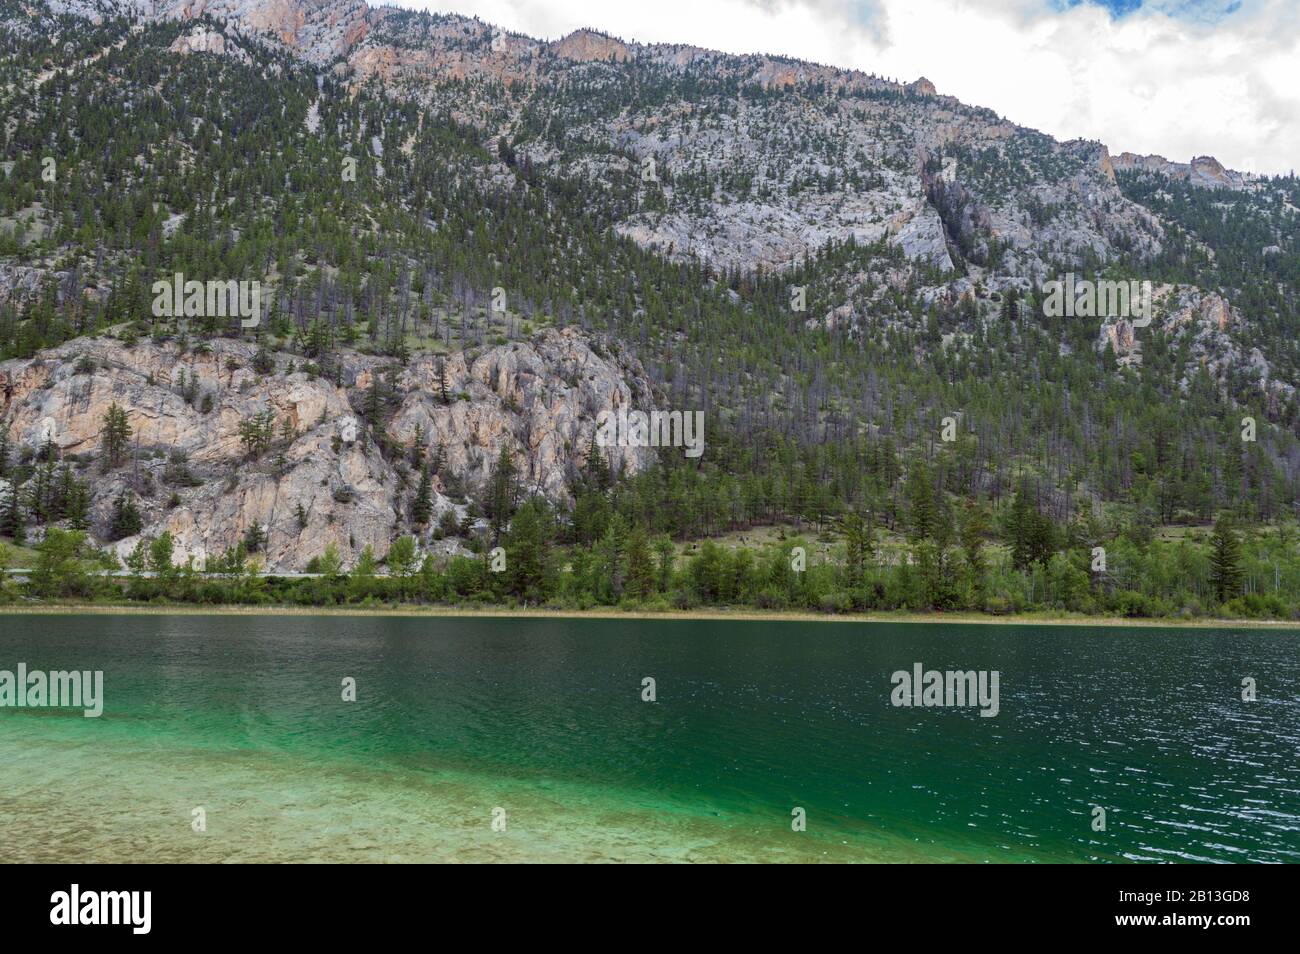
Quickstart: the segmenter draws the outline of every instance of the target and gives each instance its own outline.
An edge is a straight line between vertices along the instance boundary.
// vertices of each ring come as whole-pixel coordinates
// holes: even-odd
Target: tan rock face
[[[652,391],[639,364],[632,359],[598,355],[576,331],[547,332],[526,344],[500,346],[484,353],[467,365],[464,354],[453,355],[445,364],[450,403],[442,403],[438,360],[430,357],[415,360],[397,381],[406,397],[388,429],[401,443],[413,442],[418,434],[431,455],[442,444],[450,470],[474,486],[484,482],[503,446],[510,449],[528,487],[553,499],[561,498],[578,462],[584,460],[595,434],[596,418],[601,410],[653,409]],[[651,458],[645,449],[611,447],[605,452],[613,468],[631,474],[643,468]]]
[[[364,38],[368,30],[368,8],[363,0],[164,0],[149,11],[158,18],[189,20],[206,15],[238,24],[243,30],[268,36],[310,62],[321,66],[345,54]]]
[[[234,547],[253,524],[265,528],[268,542],[261,557],[271,569],[300,570],[332,542],[349,565],[368,544],[381,556],[397,536],[413,532],[407,517],[418,478],[408,464],[417,437],[431,456],[441,444],[446,459],[435,485],[455,482],[471,494],[478,492],[504,447],[519,467],[525,490],[560,501],[587,454],[601,409],[654,409],[650,384],[636,360],[616,353],[602,354],[579,332],[544,331],[529,342],[497,346],[470,357],[457,353],[445,362],[449,402],[443,403],[439,360],[426,355],[391,373],[384,359],[351,354],[344,357],[342,386],[288,368],[293,356],[277,353],[275,372],[261,375],[250,368],[256,349],[253,343],[217,338],[204,353],[180,353],[175,345],[144,342],[128,348],[114,338],[79,339],[33,357],[0,364],[3,421],[16,448],[38,448],[48,436],[93,487],[92,531],[103,538],[116,497],[126,488],[134,491],[145,522],[144,537],[173,532],[178,560],[212,558]],[[386,459],[354,407],[363,406],[365,390],[379,373],[396,388],[396,410],[383,426],[405,451]],[[114,402],[125,410],[133,432],[128,463],[105,474],[101,467],[103,416]],[[271,448],[250,460],[240,427],[266,411],[275,421]],[[652,450],[612,447],[606,452],[614,467],[633,473],[648,463]],[[463,517],[466,502],[437,493],[434,518],[451,509]],[[114,545],[124,555],[138,542],[130,537]],[[177,479],[180,459],[193,479]]]
[[[1116,181],[1114,165],[1109,154],[1109,150],[1103,144],[1100,153],[1099,165],[1103,173],[1112,184]]]
[[[1162,174],[1200,187],[1239,189],[1246,188],[1246,177],[1241,173],[1226,169],[1212,156],[1194,157],[1189,164],[1172,162],[1159,155],[1140,156],[1129,152],[1124,152],[1112,161],[1116,170],[1137,170]]]
[[[170,47],[171,52],[187,55],[202,53],[230,57],[246,63],[250,61],[247,52],[234,43],[227,43],[226,37],[220,32],[197,26],[188,33],[177,37]]]
[[[1209,184],[1224,186],[1231,185],[1228,172],[1214,157],[1208,156],[1192,158],[1190,174],[1193,181],[1199,180]]]
[[[582,62],[593,61],[607,61],[623,62],[629,57],[629,51],[627,45],[617,39],[589,30],[578,30],[555,43],[552,47],[555,53],[564,58]]]

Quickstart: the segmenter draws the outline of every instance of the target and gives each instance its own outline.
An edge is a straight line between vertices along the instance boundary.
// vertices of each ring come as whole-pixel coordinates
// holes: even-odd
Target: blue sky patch
[[[1113,18],[1118,19],[1144,8],[1161,11],[1172,16],[1201,21],[1217,21],[1232,14],[1242,7],[1244,0],[1049,0],[1050,4],[1060,11],[1086,4],[1101,7],[1109,11]]]

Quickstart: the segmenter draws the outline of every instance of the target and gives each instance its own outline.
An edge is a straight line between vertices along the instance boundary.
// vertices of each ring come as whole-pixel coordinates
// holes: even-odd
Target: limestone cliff
[[[126,344],[112,337],[77,339],[28,359],[0,363],[1,419],[19,456],[32,454],[48,439],[87,476],[93,476],[92,535],[104,540],[114,501],[123,490],[133,490],[143,515],[145,537],[172,531],[180,561],[193,555],[198,562],[234,547],[254,523],[267,531],[263,558],[270,569],[300,570],[332,542],[349,565],[368,544],[382,555],[396,536],[416,531],[426,545],[441,513],[450,510],[463,518],[467,499],[480,489],[502,449],[512,454],[525,490],[563,501],[594,437],[597,413],[605,409],[654,407],[651,385],[638,362],[567,330],[545,330],[526,342],[500,345],[469,356],[459,352],[445,361],[425,355],[404,366],[353,352],[345,353],[336,383],[298,368],[289,354],[271,354],[274,371],[256,370],[254,343],[218,338],[199,351],[181,351],[174,342]],[[428,459],[443,458],[434,480],[434,520],[421,532],[410,526],[410,507],[418,478],[409,461],[418,440]],[[114,402],[126,411],[133,433],[127,462],[103,473],[101,436],[104,414]],[[377,375],[390,390],[382,427],[394,446],[386,454],[360,410]],[[267,412],[275,424],[269,448],[253,457],[241,436],[240,426]],[[606,452],[613,467],[632,474],[649,463],[649,450],[611,447]],[[135,537],[115,542],[118,552],[129,552]]]

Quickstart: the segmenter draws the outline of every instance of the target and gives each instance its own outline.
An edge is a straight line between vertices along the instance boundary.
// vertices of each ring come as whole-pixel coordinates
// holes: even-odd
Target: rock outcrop
[[[629,49],[625,43],[607,35],[592,30],[585,29],[574,32],[554,43],[551,48],[557,55],[566,59],[582,62],[598,61],[605,62],[623,62],[629,58]]]
[[[251,59],[246,52],[234,42],[228,43],[224,33],[198,26],[176,38],[170,48],[171,52],[180,53],[184,55],[199,53],[228,56],[246,63]]]
[[[1248,178],[1242,173],[1226,169],[1212,156],[1195,157],[1188,163],[1172,162],[1159,155],[1140,156],[1129,152],[1125,152],[1112,160],[1115,169],[1123,171],[1134,170],[1162,174],[1170,178],[1206,188],[1224,188],[1237,190],[1247,188]]]
[[[418,441],[427,459],[443,461],[434,479],[434,526],[445,511],[464,517],[468,496],[477,495],[503,448],[515,462],[524,490],[563,501],[595,436],[597,415],[603,410],[655,408],[651,386],[637,361],[617,352],[602,354],[596,344],[572,329],[543,331],[529,341],[496,346],[472,356],[457,352],[444,362],[428,355],[396,368],[383,359],[347,352],[337,383],[296,368],[291,354],[273,354],[274,371],[254,370],[254,344],[218,338],[199,351],[181,352],[174,343],[128,345],[112,337],[78,339],[32,357],[0,363],[3,423],[15,448],[33,453],[49,439],[92,480],[91,533],[103,540],[117,495],[131,489],[144,516],[144,537],[170,531],[177,542],[176,559],[201,561],[233,548],[255,524],[267,533],[262,557],[269,569],[301,570],[332,543],[348,565],[369,545],[380,555],[398,535],[415,532],[428,544],[430,528],[413,529],[408,516],[419,476],[409,464]],[[113,403],[124,409],[132,429],[130,452],[122,466],[102,470],[102,434],[104,415]],[[392,391],[382,428],[396,449],[385,452],[361,413],[367,390],[379,376]],[[613,468],[632,474],[650,462],[648,449],[611,447],[605,452]],[[268,447],[253,456],[240,429],[261,414],[273,422]],[[137,537],[115,542],[119,554],[131,551]]]
[[[1245,369],[1249,388],[1262,397],[1271,415],[1292,399],[1296,390],[1293,385],[1274,376],[1272,367],[1259,349],[1242,344],[1233,334],[1245,323],[1242,314],[1219,294],[1184,285],[1162,285],[1153,290],[1153,318],[1149,331],[1136,326],[1128,319],[1110,319],[1102,323],[1097,341],[1098,350],[1112,350],[1120,367],[1139,366],[1142,362],[1142,336],[1157,331],[1167,335],[1172,347],[1187,346],[1188,366],[1179,383],[1185,391],[1189,386],[1191,369],[1204,369],[1226,389],[1233,377]]]

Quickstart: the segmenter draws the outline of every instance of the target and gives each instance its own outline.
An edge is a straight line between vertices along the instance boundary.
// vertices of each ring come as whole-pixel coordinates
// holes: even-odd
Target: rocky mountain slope
[[[900,472],[879,463],[884,449],[937,468],[936,487],[998,499],[1027,471],[1059,518],[1105,502],[1142,512],[1162,480],[1179,486],[1176,505],[1202,517],[1219,503],[1247,498],[1262,513],[1295,502],[1300,486],[1299,186],[1294,177],[1248,178],[1202,156],[1185,164],[1111,151],[1100,142],[1058,142],[933,88],[774,56],[733,56],[684,45],[639,45],[586,29],[550,43],[508,33],[478,20],[335,0],[0,0],[0,323],[9,436],[28,459],[47,441],[94,473],[104,411],[116,399],[142,443],[130,466],[94,477],[95,533],[123,488],[162,487],[185,466],[197,482],[142,497],[146,536],[171,528],[189,552],[222,552],[252,526],[267,525],[272,565],[296,569],[333,541],[349,559],[407,529],[416,450],[442,453],[435,510],[464,517],[502,447],[514,457],[528,489],[564,506],[582,476],[596,412],[629,404],[705,410],[720,441],[755,450],[754,460],[713,462],[730,511],[772,516],[771,494],[795,495],[798,513],[870,497],[883,513],[897,513]],[[150,283],[179,271],[204,279],[262,281],[268,314],[254,331],[200,320],[197,345],[150,314]],[[1066,275],[1153,283],[1157,305],[1150,326],[1119,314],[1055,320],[1043,312],[1044,284]],[[249,457],[239,425],[267,411],[284,434],[274,450]],[[937,421],[962,420],[960,448],[935,456]],[[1235,424],[1246,413],[1260,418],[1261,441],[1243,448]],[[628,475],[652,467],[650,455],[618,452],[614,465]],[[383,383],[382,406],[359,410],[377,376]],[[443,401],[442,367],[464,399]],[[1195,421],[1168,438],[1162,431],[1180,417]],[[745,501],[728,480],[755,482]]]
[[[267,532],[262,556],[269,569],[301,570],[332,543],[349,566],[367,545],[380,555],[407,528],[418,475],[409,464],[417,452],[439,463],[433,475],[433,526],[449,511],[461,522],[467,513],[465,487],[481,487],[502,450],[515,455],[527,490],[559,500],[565,496],[575,465],[593,443],[599,411],[654,407],[649,383],[634,358],[598,354],[573,330],[543,332],[529,342],[495,347],[475,356],[459,352],[442,363],[426,356],[397,369],[377,358],[350,353],[339,369],[338,383],[294,367],[301,357],[276,352],[262,358],[275,366],[259,368],[255,345],[219,338],[200,351],[180,352],[174,343],[126,345],[113,338],[87,338],[0,365],[5,419],[17,445],[36,449],[52,441],[62,459],[91,463],[103,457],[103,417],[114,403],[126,410],[132,430],[132,465],[99,476],[92,485],[91,526],[104,535],[115,502],[124,491],[135,491],[148,538],[169,530],[176,540],[178,561],[194,557],[198,565],[233,548],[255,524]],[[367,394],[378,377],[386,383],[384,402],[394,408],[387,429],[404,453],[384,455],[362,422]],[[269,447],[250,454],[239,426],[268,412],[273,429]],[[633,475],[648,463],[649,449],[614,447],[607,452],[614,470]],[[113,544],[121,555],[129,553],[139,537],[132,535]]]

